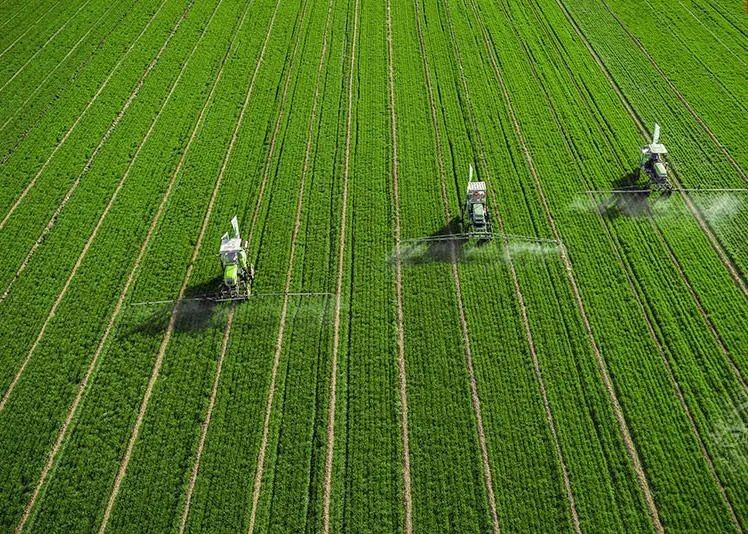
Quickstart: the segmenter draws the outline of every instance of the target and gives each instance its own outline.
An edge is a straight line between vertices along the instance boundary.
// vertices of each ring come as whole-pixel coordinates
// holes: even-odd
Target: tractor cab
[[[486,206],[487,196],[486,182],[477,182],[469,181],[467,186],[465,211],[466,217],[465,225],[473,231],[480,233],[486,233],[490,232],[488,211]],[[473,170],[471,166],[470,171],[470,178],[472,179]]]
[[[223,282],[218,300],[235,300],[245,298],[249,295],[249,287],[254,277],[254,267],[247,262],[247,243],[242,240],[239,233],[237,217],[234,217],[231,222],[234,232],[233,238],[226,232],[221,238],[221,243],[219,254],[223,275]]]
[[[650,183],[656,185],[659,190],[670,190],[671,188],[668,178],[668,152],[665,146],[659,142],[660,132],[660,126],[656,123],[652,143],[641,148],[640,157],[640,167],[650,179]]]

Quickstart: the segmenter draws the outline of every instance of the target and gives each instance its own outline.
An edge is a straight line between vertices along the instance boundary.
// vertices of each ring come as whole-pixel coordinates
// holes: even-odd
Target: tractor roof
[[[658,144],[651,144],[649,147],[651,153],[656,154],[668,154],[667,150],[663,144],[656,143]]]
[[[220,250],[220,252],[228,252],[241,250],[241,238],[234,238],[226,239],[222,239]]]

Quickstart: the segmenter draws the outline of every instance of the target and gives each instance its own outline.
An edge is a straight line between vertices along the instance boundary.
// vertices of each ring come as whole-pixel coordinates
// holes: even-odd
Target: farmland
[[[0,0],[0,532],[206,531],[257,532],[744,531],[748,526],[748,19],[741,4],[709,0],[293,0]],[[254,275],[240,301],[216,301],[225,278],[217,253],[235,215]],[[465,202],[470,171],[483,183],[493,239],[463,235],[469,217]],[[668,151],[668,191],[660,191],[639,173],[641,147],[656,142],[655,122]]]

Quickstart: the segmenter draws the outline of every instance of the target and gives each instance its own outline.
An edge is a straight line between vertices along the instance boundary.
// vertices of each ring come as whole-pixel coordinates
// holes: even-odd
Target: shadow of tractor
[[[597,211],[604,217],[611,219],[622,217],[648,217],[652,216],[650,201],[652,194],[648,184],[641,182],[639,169],[637,168],[614,181],[611,196],[596,206]]]
[[[216,293],[222,282],[220,276],[199,284],[187,287],[183,299],[177,302],[160,303],[142,306],[143,310],[142,317],[137,320],[131,332],[154,336],[161,335],[166,331],[174,315],[174,332],[198,332],[206,329],[216,324],[216,319],[223,314],[217,310],[223,310],[227,307],[218,307],[217,303],[204,297],[211,297]]]

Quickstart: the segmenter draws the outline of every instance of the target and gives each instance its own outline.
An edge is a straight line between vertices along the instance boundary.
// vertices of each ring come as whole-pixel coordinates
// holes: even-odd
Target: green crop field
[[[0,0],[0,532],[545,532],[744,532],[748,527],[748,16],[741,1],[691,0]],[[470,179],[485,183],[476,205],[466,191]],[[234,215],[242,238],[218,255],[231,240]],[[660,144],[667,147],[666,167],[656,167]]]

